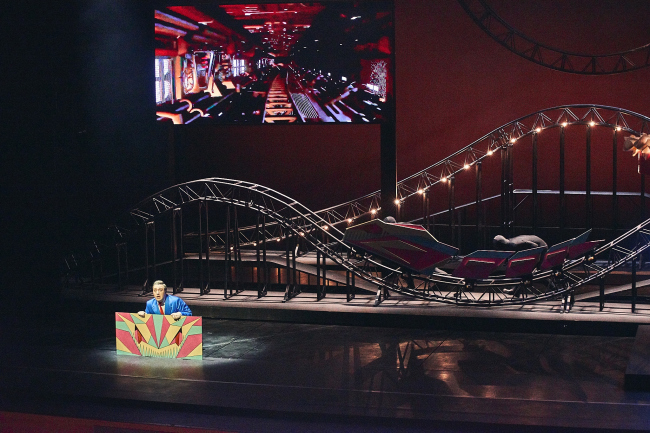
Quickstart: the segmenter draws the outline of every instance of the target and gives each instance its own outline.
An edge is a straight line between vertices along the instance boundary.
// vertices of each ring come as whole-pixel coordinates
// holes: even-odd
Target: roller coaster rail
[[[415,197],[425,198],[432,187],[446,185],[456,177],[468,172],[473,167],[490,157],[496,157],[497,152],[506,151],[508,147],[526,137],[541,133],[549,128],[566,128],[575,125],[585,125],[610,128],[616,133],[626,133],[638,135],[644,132],[650,133],[650,118],[628,110],[609,106],[590,104],[574,104],[547,108],[521,117],[497,128],[441,160],[397,182],[397,198],[402,206]],[[314,212],[330,226],[349,226],[359,219],[380,214],[381,191],[375,191],[362,197]],[[255,227],[249,226],[239,228],[242,245],[251,245],[252,237]],[[219,232],[215,232],[215,242],[220,245]],[[271,237],[277,237],[276,233],[271,233]]]
[[[423,276],[410,276],[419,283],[409,285],[409,280],[402,269],[388,267],[364,253],[358,252],[338,239],[342,234],[334,227],[326,229],[326,222],[297,202],[272,190],[256,184],[228,179],[209,178],[186,183],[169,188],[144,200],[131,211],[131,215],[145,223],[153,222],[157,215],[177,209],[192,202],[219,202],[227,205],[247,208],[275,220],[284,230],[285,242],[290,237],[302,240],[346,270],[378,287],[377,304],[391,292],[426,300],[466,305],[482,305],[487,306],[520,304],[558,297],[594,280],[635,259],[650,247],[650,220],[645,221],[623,235],[588,254],[574,260],[568,260],[563,263],[562,268],[534,273],[530,281],[523,278],[494,278],[472,281],[470,286],[466,280],[442,273]],[[598,265],[595,258],[609,252],[607,267]],[[575,269],[584,271],[585,276],[577,276]],[[622,245],[628,245],[636,235],[635,243],[628,248]]]
[[[282,229],[282,234],[265,232],[266,236],[262,242],[266,245],[269,240],[278,240],[286,239],[290,236],[299,237],[340,266],[369,282],[383,287],[386,283],[367,269],[372,269],[393,275],[400,274],[399,270],[376,261],[367,255],[361,254],[348,245],[342,242],[343,233],[316,214],[295,200],[269,188],[256,184],[243,181],[219,178],[207,178],[189,182],[171,187],[144,200],[130,210],[129,214],[140,224],[145,224],[154,220],[155,216],[197,201],[209,201],[247,208],[270,218]],[[366,268],[359,268],[342,254],[362,257]],[[209,232],[211,240],[215,239]],[[217,237],[222,241],[223,237]]]
[[[379,191],[315,213],[289,197],[263,186],[243,181],[217,178],[206,178],[174,186],[151,196],[132,208],[128,214],[138,227],[145,227],[145,240],[150,226],[155,227],[156,217],[166,213],[182,213],[182,209],[191,203],[199,202],[199,228],[204,208],[206,225],[195,234],[206,247],[199,250],[208,256],[213,249],[229,255],[231,232],[235,248],[250,246],[266,248],[272,241],[285,241],[287,264],[289,270],[289,239],[294,250],[314,251],[327,257],[350,275],[357,276],[377,287],[377,304],[392,292],[426,300],[459,304],[484,306],[522,304],[566,295],[582,285],[602,278],[616,268],[637,260],[649,247],[649,219],[593,252],[577,259],[565,261],[560,269],[534,273],[532,278],[511,279],[499,277],[470,281],[440,272],[429,275],[411,275],[403,269],[389,266],[377,259],[342,242],[343,232],[334,225],[343,222],[350,224],[362,216],[374,216],[378,209]],[[437,163],[399,182],[400,199],[403,203],[410,198],[466,172],[469,167],[494,154],[497,150],[509,148],[524,137],[540,133],[544,129],[580,125],[611,127],[615,136],[620,131],[635,134],[648,131],[648,118],[630,111],[606,106],[584,104],[555,107],[524,116],[496,129]],[[264,219],[269,218],[269,224],[258,225],[231,229],[208,231],[208,203],[220,203],[230,207],[248,209]],[[119,261],[121,244],[125,255],[130,233],[137,231],[126,228],[128,224],[114,226]],[[101,255],[98,251],[90,255],[92,260]],[[607,265],[601,265],[607,252]],[[577,275],[577,270],[582,271],[583,276]],[[295,253],[293,257],[295,273]]]
[[[483,0],[458,0],[459,3],[476,24],[494,40],[512,52],[530,61],[545,67],[564,72],[587,75],[602,75],[622,73],[632,71],[650,66],[650,43],[645,45],[621,52],[600,55],[570,52],[549,46],[536,41],[510,25],[503,19]]]

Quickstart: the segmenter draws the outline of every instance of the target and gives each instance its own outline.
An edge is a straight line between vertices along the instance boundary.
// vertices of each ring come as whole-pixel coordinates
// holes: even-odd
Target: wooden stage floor
[[[146,424],[246,432],[309,431],[400,431],[491,432],[548,431],[612,431],[647,430],[650,420],[650,393],[626,391],[623,386],[626,367],[632,351],[637,324],[650,322],[650,311],[644,306],[634,314],[627,305],[608,304],[605,312],[598,312],[598,303],[578,303],[571,313],[561,313],[559,301],[521,307],[475,309],[426,303],[394,296],[375,308],[373,295],[359,295],[349,304],[341,294],[330,294],[321,302],[307,292],[283,304],[280,291],[258,300],[255,292],[244,292],[226,301],[218,291],[202,297],[189,288],[181,295],[197,315],[204,315],[204,360],[198,361],[118,356],[115,351],[114,311],[139,311],[146,300],[135,288],[121,292],[101,289],[66,292],[50,306],[56,314],[44,314],[24,325],[19,333],[3,331],[5,352],[0,377],[3,388],[0,410],[5,411]],[[11,311],[7,323],[17,323],[20,313]]]

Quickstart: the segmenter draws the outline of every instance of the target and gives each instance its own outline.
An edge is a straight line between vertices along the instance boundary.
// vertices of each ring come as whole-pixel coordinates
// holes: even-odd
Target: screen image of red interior
[[[190,6],[166,6],[155,9],[155,59],[156,119],[160,122],[207,124],[346,123],[380,123],[389,119],[388,108],[393,92],[393,18],[392,3],[379,1],[355,2],[268,3],[234,4],[202,3]]]

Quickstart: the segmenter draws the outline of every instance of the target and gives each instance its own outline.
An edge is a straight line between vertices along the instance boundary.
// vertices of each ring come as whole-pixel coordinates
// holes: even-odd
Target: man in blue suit
[[[147,302],[145,311],[139,311],[137,315],[143,317],[147,314],[158,314],[171,315],[174,320],[179,320],[181,316],[191,316],[192,312],[186,303],[181,298],[171,295],[166,295],[166,286],[163,281],[158,280],[153,283],[152,289],[154,298]]]

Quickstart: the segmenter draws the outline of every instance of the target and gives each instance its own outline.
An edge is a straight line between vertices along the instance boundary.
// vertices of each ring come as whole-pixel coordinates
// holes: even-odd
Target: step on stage
[[[142,297],[139,287],[121,291],[99,285],[92,291],[89,286],[82,290],[67,290],[55,306],[55,317],[12,317],[11,323],[23,327],[20,333],[6,333],[4,361],[0,379],[3,387],[1,410],[166,426],[220,429],[224,431],[508,431],[577,431],[572,429],[646,430],[650,419],[650,392],[626,390],[626,369],[635,347],[635,335],[638,324],[650,324],[650,310],[641,304],[633,314],[628,304],[608,303],[601,313],[598,302],[577,302],[572,311],[564,314],[559,301],[497,308],[465,308],[392,296],[375,307],[373,294],[359,294],[348,303],[345,294],[330,293],[318,302],[314,293],[303,293],[284,303],[284,292],[271,292],[258,300],[256,291],[244,291],[225,301],[217,289],[204,296],[189,287],[180,294],[196,315],[203,315],[203,361],[116,356],[114,311],[141,311],[149,295]]]

